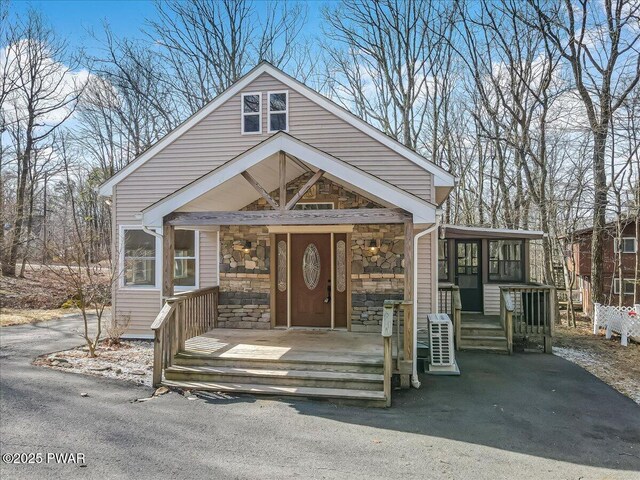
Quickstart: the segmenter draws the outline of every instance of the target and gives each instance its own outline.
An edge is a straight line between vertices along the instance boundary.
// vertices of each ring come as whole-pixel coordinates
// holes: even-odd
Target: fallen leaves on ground
[[[33,364],[78,373],[88,374],[131,381],[141,385],[152,386],[153,343],[149,341],[121,341],[119,345],[108,346],[103,342],[96,351],[97,357],[90,358],[86,346],[46,355],[37,358]]]
[[[620,337],[615,335],[610,339],[606,339],[602,329],[598,335],[593,335],[591,319],[583,316],[578,318],[576,327],[566,326],[566,319],[563,318],[563,324],[555,327],[554,336],[554,346],[553,350],[555,354],[579,365],[603,381],[640,404],[640,345],[631,341],[626,348],[620,344]]]

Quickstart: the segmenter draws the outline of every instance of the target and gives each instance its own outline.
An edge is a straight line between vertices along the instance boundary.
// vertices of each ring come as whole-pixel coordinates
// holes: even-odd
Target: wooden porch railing
[[[455,339],[455,346],[456,350],[460,350],[461,328],[461,317],[462,307],[459,289],[457,285],[450,284],[452,285],[443,285],[438,288],[438,313],[445,313],[449,315],[453,322]]]
[[[154,333],[153,386],[159,386],[162,381],[163,370],[172,365],[173,358],[179,351],[184,350],[186,340],[202,334],[217,326],[218,293],[220,288],[216,286],[180,293],[166,300],[164,305],[151,327]]]
[[[509,351],[512,352],[512,341],[513,335],[544,335],[544,353],[551,353],[551,342],[556,313],[555,300],[555,287],[544,285],[518,285],[516,286],[501,286],[500,305],[501,319],[509,345]]]

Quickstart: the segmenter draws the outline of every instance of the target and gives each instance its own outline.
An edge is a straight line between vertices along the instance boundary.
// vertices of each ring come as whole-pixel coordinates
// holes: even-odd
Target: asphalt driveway
[[[0,449],[2,453],[84,453],[87,466],[53,464],[17,465],[0,464],[1,479],[26,478],[257,478],[471,478],[475,479],[572,478],[640,478],[640,407],[577,366],[555,356],[536,354],[507,356],[464,353],[458,356],[462,377],[423,377],[422,389],[396,393],[393,408],[385,410],[338,406],[326,402],[258,399],[250,396],[189,400],[174,392],[140,404],[131,401],[151,394],[153,390],[120,382],[31,366],[34,356],[82,344],[74,330],[81,327],[77,317],[43,324],[0,328]]]

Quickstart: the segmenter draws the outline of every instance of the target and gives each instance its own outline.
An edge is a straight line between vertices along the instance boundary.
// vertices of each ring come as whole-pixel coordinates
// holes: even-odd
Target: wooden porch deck
[[[259,330],[218,328],[187,340],[185,346],[185,353],[224,359],[268,361],[288,361],[295,362],[308,360],[322,362],[361,362],[365,361],[382,362],[383,356],[383,342],[379,333],[365,333],[317,329],[287,329]]]
[[[258,395],[292,396],[330,399],[362,405],[383,407],[388,404],[383,387],[384,376],[383,371],[384,360],[383,339],[380,334],[315,329],[257,330],[216,328],[205,333],[186,340],[184,350],[177,352],[171,365],[165,369],[163,384],[171,387],[193,390],[205,390],[228,393],[246,393]]]

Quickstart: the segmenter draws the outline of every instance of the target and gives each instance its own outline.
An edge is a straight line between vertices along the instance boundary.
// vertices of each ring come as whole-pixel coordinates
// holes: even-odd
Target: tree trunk
[[[598,303],[603,303],[604,299],[604,279],[603,275],[604,265],[604,242],[606,219],[607,195],[607,185],[605,165],[605,150],[607,135],[607,126],[599,130],[594,136],[594,154],[593,158],[594,180],[594,196],[593,229],[591,251],[592,256],[591,261],[591,270],[592,280],[591,299],[593,304]]]

